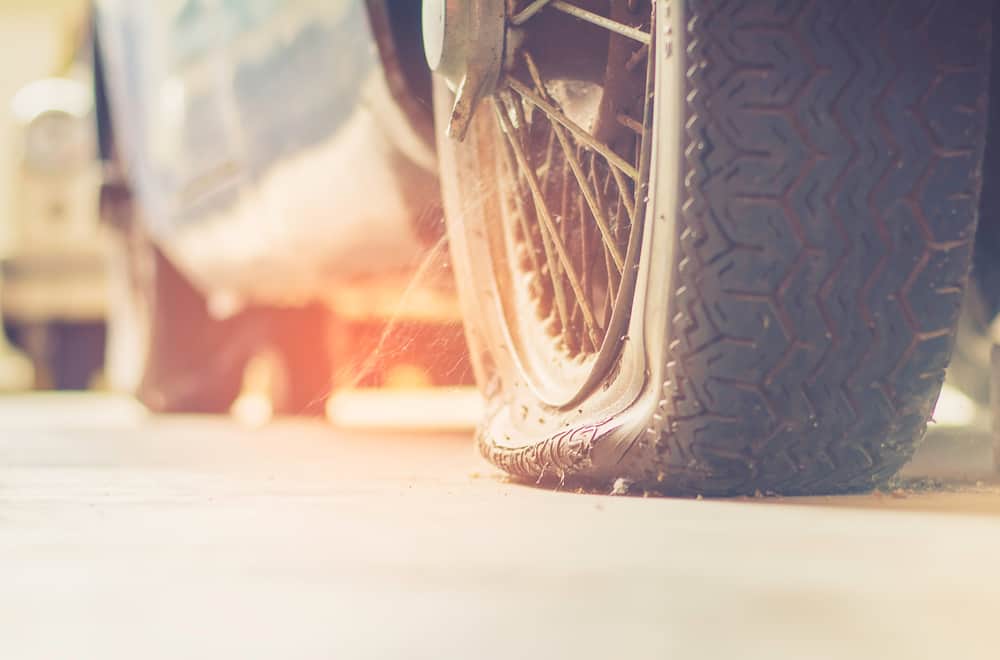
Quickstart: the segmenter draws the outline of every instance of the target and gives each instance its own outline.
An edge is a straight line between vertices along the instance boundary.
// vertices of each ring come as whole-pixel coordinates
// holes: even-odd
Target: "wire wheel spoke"
[[[542,229],[543,242],[548,238],[559,260],[549,264],[550,271],[561,270],[576,298],[576,303],[583,315],[587,330],[592,336],[596,336],[596,318],[590,306],[590,302],[584,292],[575,266],[563,242],[559,236],[559,232],[550,213],[535,174],[527,160],[523,149],[502,109],[505,104],[500,100],[494,99],[496,114],[501,128],[512,150],[519,169],[525,178],[535,205],[536,216]],[[553,275],[557,291],[561,286],[561,282]]]
[[[563,113],[558,107],[546,101],[523,83],[511,77],[507,82],[510,88],[523,98],[538,108],[550,119],[560,124],[571,132],[576,139],[591,149],[601,154],[609,163],[634,180],[638,178],[638,173],[637,169],[608,147],[602,144],[587,131],[567,117]]]
[[[515,26],[523,25],[542,10],[548,7],[610,31],[648,46],[652,42],[650,33],[630,26],[585,9],[564,0],[534,0],[510,20],[511,24]]]
[[[509,182],[503,194],[504,225],[516,269],[529,277],[515,276],[512,280],[535,306],[535,314],[560,351],[581,358],[606,353],[612,321],[620,324],[619,295],[627,279],[634,277],[630,247],[640,207],[642,154],[648,152],[647,107],[651,9],[650,0],[614,0],[604,16],[585,7],[589,1],[525,0],[513,3],[510,23],[524,31],[524,42],[509,59],[509,67],[492,104],[500,141],[497,145],[500,178]],[[583,57],[591,71],[566,66],[566,58],[545,47],[561,25],[565,26],[564,40],[581,31],[594,36],[594,26],[609,32],[607,60]]]
[[[552,129],[562,149],[564,156],[599,229],[605,245],[620,273],[624,266],[624,259],[619,246],[614,239],[603,209],[596,199],[596,191],[591,188],[590,182],[586,180],[581,164],[562,126],[554,124]],[[524,57],[536,88],[540,94],[544,98],[546,94],[536,65],[532,57],[526,53]]]

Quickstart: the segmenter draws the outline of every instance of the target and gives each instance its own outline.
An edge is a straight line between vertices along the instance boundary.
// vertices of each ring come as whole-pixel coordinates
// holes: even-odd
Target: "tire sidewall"
[[[487,402],[487,417],[479,431],[480,448],[487,458],[519,476],[535,478],[553,476],[562,479],[570,473],[579,478],[600,480],[647,471],[662,419],[657,410],[664,395],[666,342],[670,280],[674,266],[675,216],[681,189],[682,137],[684,85],[683,4],[662,0],[655,4],[655,26],[661,36],[655,42],[656,77],[649,200],[643,222],[639,268],[629,324],[619,358],[601,386],[571,408],[556,408],[543,403],[517,364],[501,306],[492,264],[472,255],[489,253],[474,244],[487,240],[481,227],[490,195],[480,188],[474,173],[477,169],[475,141],[482,138],[480,131],[491,129],[485,108],[479,110],[464,144],[458,145],[444,135],[452,96],[440,79],[435,82],[435,102],[442,181],[450,244],[474,370]]]

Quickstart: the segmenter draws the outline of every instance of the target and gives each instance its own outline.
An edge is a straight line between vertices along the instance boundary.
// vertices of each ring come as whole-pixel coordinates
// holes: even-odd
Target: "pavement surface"
[[[39,396],[0,399],[0,659],[269,658],[602,658],[741,658],[1000,658],[1000,489],[975,476],[864,497],[711,501],[610,497],[548,491],[508,482],[476,457],[467,434],[344,432],[319,422],[280,421],[252,430],[226,419],[148,418],[129,402],[108,398]]]

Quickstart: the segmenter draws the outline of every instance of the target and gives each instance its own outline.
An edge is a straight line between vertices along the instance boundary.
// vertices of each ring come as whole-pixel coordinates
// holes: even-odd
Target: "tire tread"
[[[675,274],[663,432],[657,445],[662,467],[657,482],[679,493],[815,493],[866,490],[887,481],[910,457],[934,407],[952,349],[955,324],[971,261],[980,185],[988,92],[991,1],[749,0],[709,2],[689,0],[685,201],[678,215],[679,262]]]

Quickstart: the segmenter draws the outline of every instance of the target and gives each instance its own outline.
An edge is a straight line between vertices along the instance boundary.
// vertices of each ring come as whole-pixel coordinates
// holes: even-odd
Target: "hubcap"
[[[444,78],[456,95],[448,130],[448,135],[460,140],[464,137],[470,121],[479,102],[496,91],[503,63],[506,26],[505,0],[424,0],[422,21],[426,60],[431,69]]]

